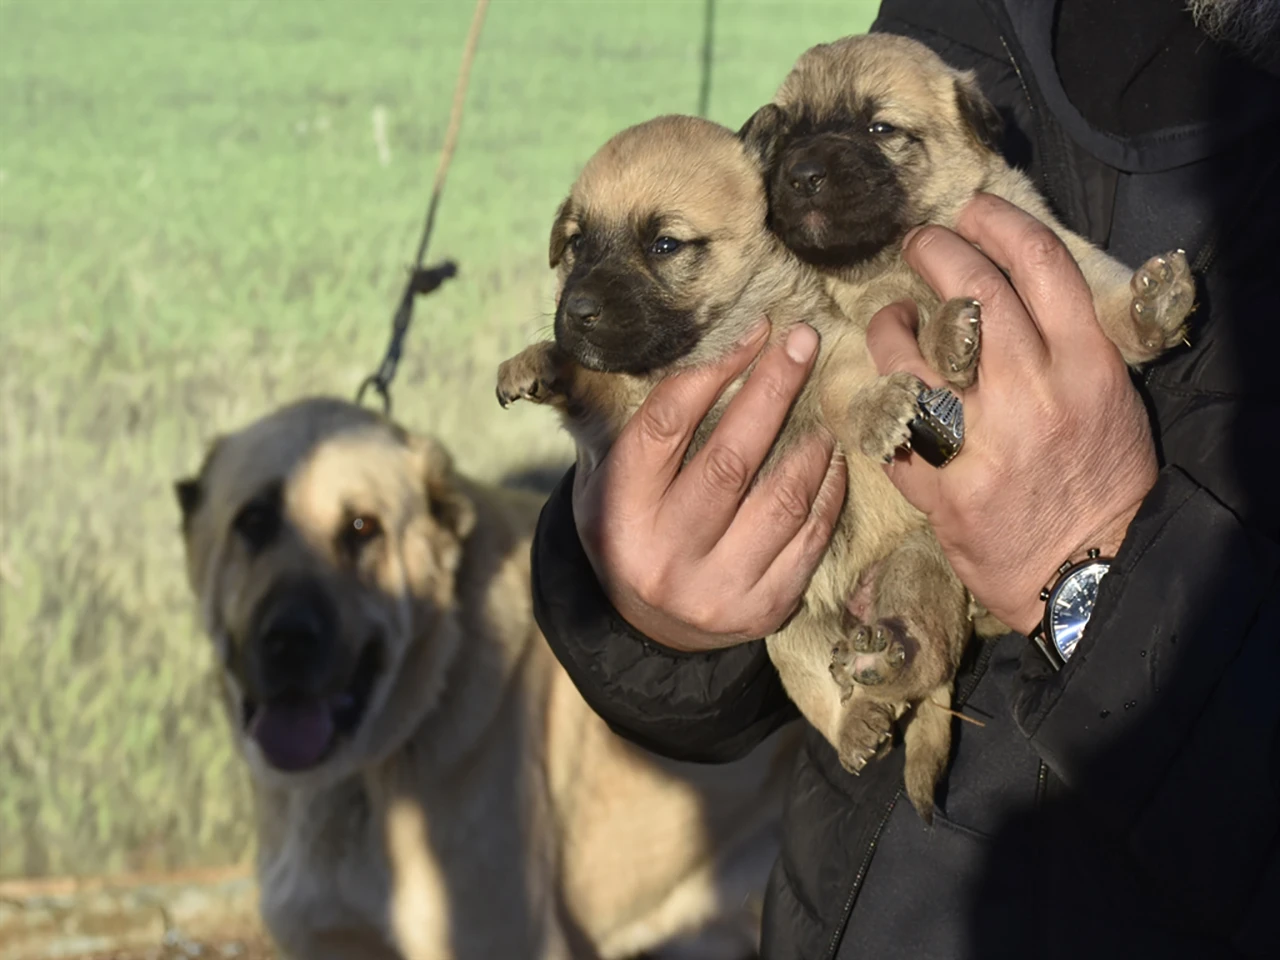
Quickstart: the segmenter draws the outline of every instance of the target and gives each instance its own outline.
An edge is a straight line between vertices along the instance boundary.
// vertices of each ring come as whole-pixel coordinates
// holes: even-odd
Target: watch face
[[[1096,600],[1099,583],[1109,568],[1109,563],[1096,562],[1087,564],[1069,573],[1055,588],[1049,600],[1049,635],[1054,646],[1064,661],[1070,658],[1090,617]]]

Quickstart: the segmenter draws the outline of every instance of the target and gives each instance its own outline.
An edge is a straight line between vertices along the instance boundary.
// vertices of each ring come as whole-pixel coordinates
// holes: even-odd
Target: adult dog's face
[[[198,477],[178,482],[189,579],[220,662],[224,697],[242,752],[259,778],[330,782],[393,750],[440,694],[444,671],[458,644],[451,614],[454,575],[471,522],[471,504],[454,488],[448,455],[430,441],[411,438],[372,413],[343,401],[320,399],[293,404],[215,442]]]
[[[952,69],[920,42],[883,33],[849,37],[812,48],[800,57],[771,103],[757,112],[739,132],[766,170],[770,227],[794,253],[813,266],[830,269],[857,266],[899,241],[910,228],[952,212],[980,186],[990,153],[1002,132],[999,117],[979,91],[972,75]]]
[[[559,210],[551,231],[549,259],[560,280],[554,330],[558,345],[589,370],[641,374],[698,361],[726,347],[746,331],[732,311],[770,241],[764,225],[766,205],[759,170],[733,131],[693,117],[665,116],[630,128],[614,137],[591,158]]]

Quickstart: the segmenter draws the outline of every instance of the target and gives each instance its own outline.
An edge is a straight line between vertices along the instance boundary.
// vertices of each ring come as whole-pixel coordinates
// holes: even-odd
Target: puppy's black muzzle
[[[770,183],[770,226],[789,248],[806,262],[823,267],[845,267],[867,260],[900,237],[905,230],[906,197],[896,169],[869,135],[821,133],[798,137],[782,146]]]

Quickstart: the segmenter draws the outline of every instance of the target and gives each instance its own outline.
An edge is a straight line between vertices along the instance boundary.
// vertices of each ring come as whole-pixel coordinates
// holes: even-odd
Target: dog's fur
[[[740,762],[711,767],[664,761],[618,738],[583,700],[537,630],[531,611],[528,552],[541,498],[472,481],[455,472],[443,447],[344,401],[320,398],[293,403],[213,443],[199,475],[177,483],[190,583],[216,653],[220,688],[237,745],[250,769],[256,801],[263,916],[288,955],[309,960],[337,958],[603,960],[680,947],[679,939],[703,937],[694,954],[736,960],[752,952],[759,899],[776,851],[782,791],[798,731],[785,729]]]
[[[829,428],[847,453],[849,480],[845,508],[830,548],[809,587],[802,611],[766,642],[791,698],[855,773],[882,749],[895,720],[904,715],[907,794],[926,821],[932,817],[934,788],[950,754],[950,688],[977,612],[987,633],[1003,629],[970,601],[924,520],[890,485],[879,466],[906,442],[920,382],[907,374],[878,377],[865,349],[865,328],[875,309],[908,295],[922,305],[921,346],[927,361],[957,387],[971,384],[977,368],[980,304],[964,298],[938,307],[936,297],[900,259],[900,240],[910,227],[927,222],[948,223],[980,188],[1005,196],[1058,229],[1090,281],[1104,328],[1131,364],[1149,360],[1180,339],[1194,290],[1181,253],[1155,258],[1136,273],[1059,227],[1023,176],[1009,169],[994,151],[995,116],[969,75],[953,71],[919,44],[878,34],[814,48],[802,57],[776,97],[738,132],[688,117],[662,117],[621,132],[592,157],[560,209],[551,233],[550,261],[560,277],[554,344],[536,344],[499,370],[499,398],[553,402],[564,414],[585,467],[597,463],[653,384],[668,373],[723,356],[760,315],[769,315],[777,339],[797,320],[812,323],[823,341],[820,360],[762,471],[809,430]],[[793,203],[784,191],[807,150],[836,165],[840,204]],[[702,446],[734,391],[728,390],[699,430],[689,454]],[[881,110],[904,133],[869,132]],[[793,190],[798,201],[823,193]]]

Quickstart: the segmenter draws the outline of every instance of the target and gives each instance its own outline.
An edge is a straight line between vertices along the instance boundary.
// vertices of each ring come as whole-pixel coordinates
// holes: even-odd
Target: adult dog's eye
[[[663,236],[654,241],[650,248],[651,252],[656,255],[668,255],[675,252],[683,245],[681,241],[667,236]]]
[[[377,518],[369,514],[357,514],[351,518],[341,535],[342,547],[353,557],[382,534],[382,526]]]
[[[874,135],[888,135],[896,132],[896,128],[891,124],[884,122],[874,122],[869,127],[869,132]]]
[[[261,501],[252,501],[244,506],[236,516],[233,522],[234,529],[246,542],[251,550],[257,551],[263,549],[277,536],[280,526],[280,517],[278,508],[275,504]]]
[[[584,242],[583,236],[580,232],[569,237],[566,242],[569,249],[574,253],[580,252]]]

